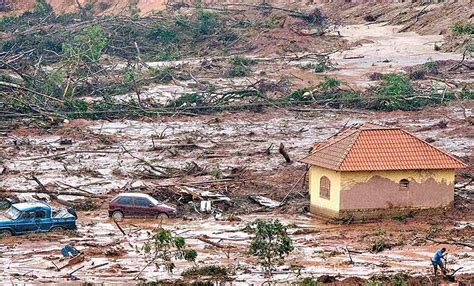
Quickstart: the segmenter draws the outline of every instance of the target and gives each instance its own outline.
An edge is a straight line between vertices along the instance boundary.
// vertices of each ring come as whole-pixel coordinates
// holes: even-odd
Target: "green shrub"
[[[174,79],[176,75],[176,71],[174,67],[166,67],[158,69],[153,69],[151,73],[152,76],[156,82],[161,83],[167,83],[173,80],[175,80]]]
[[[228,276],[228,272],[227,268],[221,266],[213,265],[206,265],[208,266],[194,267],[184,270],[181,275],[184,277],[202,276],[221,277],[226,277]]]
[[[215,33],[219,28],[222,23],[221,22],[219,15],[217,13],[208,11],[200,10],[197,14],[197,22],[195,26],[196,33],[199,35],[210,35],[215,34]]]
[[[260,263],[264,268],[267,273],[271,275],[274,265],[279,262],[283,262],[284,258],[294,250],[292,240],[287,233],[287,229],[278,219],[267,221],[258,219],[246,225],[244,230],[246,233],[255,234],[249,247],[249,254],[258,257]]]
[[[313,63],[310,63],[304,66],[305,69],[309,69],[313,70],[313,72],[317,73],[321,73],[327,70],[328,68],[326,61],[321,61],[315,64]]]
[[[322,82],[318,85],[320,89],[324,91],[328,91],[336,89],[340,86],[341,82],[339,80],[329,77],[325,77],[323,82]]]
[[[384,283],[378,280],[372,279],[370,279],[366,281],[365,286],[384,286]]]
[[[159,24],[154,27],[148,35],[148,38],[157,40],[158,41],[164,43],[174,43],[178,40],[177,36],[177,32],[176,29],[171,28],[163,26],[164,25]]]
[[[322,283],[317,281],[313,278],[312,277],[308,277],[302,280],[302,281],[297,284],[300,286],[318,286],[323,285]]]
[[[270,29],[274,29],[278,27],[279,26],[279,22],[277,17],[276,16],[272,16],[268,19],[267,19],[264,21],[262,26],[265,28]]]
[[[108,39],[102,29],[99,25],[95,25],[86,28],[79,34],[75,36],[71,42],[63,44],[62,49],[65,60],[69,61],[90,62],[94,62],[98,61],[103,49],[108,45]]]
[[[159,61],[172,61],[177,60],[181,58],[180,52],[178,48],[174,46],[170,46],[170,47],[164,49],[160,52],[156,58]]]
[[[231,21],[230,23],[230,27],[235,28],[249,28],[253,26],[252,22],[246,19],[237,19],[239,20]]]
[[[392,277],[390,283],[391,286],[405,286],[407,285],[408,275],[403,273],[398,273]]]
[[[375,253],[377,253],[381,252],[386,249],[390,249],[391,248],[391,244],[387,242],[386,242],[384,237],[378,237],[374,242],[371,247],[371,251]]]
[[[199,106],[204,104],[204,99],[202,95],[197,93],[192,93],[190,94],[184,94],[170,103],[169,105],[168,103],[168,107],[172,107],[191,106]]]
[[[440,227],[436,225],[432,225],[432,227],[431,225],[427,231],[427,236],[428,238],[432,238],[436,237],[438,233],[439,233],[441,229]]]
[[[427,62],[423,64],[424,69],[428,72],[433,73],[438,73],[438,63],[436,61],[428,60]]]
[[[234,57],[230,59],[231,67],[227,72],[226,75],[228,77],[241,77],[248,76],[251,72],[252,71],[251,66],[255,64],[256,62],[257,61],[251,59],[240,56],[234,56]]]
[[[374,95],[375,99],[369,107],[376,110],[385,110],[389,111],[396,110],[412,110],[422,105],[422,100],[414,97],[414,91],[410,79],[406,76],[402,74],[392,74],[382,75],[382,83],[376,89]]]
[[[44,0],[36,0],[36,2],[34,6],[33,14],[43,17],[47,16],[53,13],[53,9],[51,5],[49,4]]]
[[[474,25],[470,23],[466,22],[456,22],[451,28],[451,29],[455,34],[462,35],[473,35],[474,33]]]
[[[11,24],[12,24],[18,19],[14,16],[4,16],[0,18],[0,31],[8,31],[10,28]]]

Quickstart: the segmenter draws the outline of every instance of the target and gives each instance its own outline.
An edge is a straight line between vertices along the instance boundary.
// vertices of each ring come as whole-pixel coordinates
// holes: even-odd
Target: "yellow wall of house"
[[[339,216],[341,211],[362,210],[420,208],[435,208],[449,205],[454,200],[454,184],[455,170],[416,170],[394,171],[371,171],[349,172],[339,172],[317,166],[310,166],[309,175],[310,207],[312,213],[319,215],[332,217]],[[320,198],[320,178],[325,175],[331,181],[330,194],[330,199]],[[399,190],[399,181],[406,178],[409,182],[408,191]]]
[[[435,208],[447,206],[453,202],[454,198],[454,178],[455,174],[454,170],[407,170],[403,171],[381,171],[341,172],[340,210],[355,210],[407,208]],[[400,181],[403,179],[409,180],[407,189],[400,189]]]
[[[413,180],[419,183],[423,183],[427,180],[432,178],[439,183],[450,184],[454,184],[455,170],[404,170],[400,171],[369,171],[347,172],[341,172],[341,188],[342,190],[350,188],[353,184],[367,182],[371,178],[375,176],[379,176],[390,180],[398,184],[400,180],[404,179]]]
[[[311,212],[316,213],[323,213],[327,212],[329,216],[331,212],[337,213],[340,208],[340,198],[341,176],[341,172],[339,172],[317,166],[311,166],[309,172],[309,186],[310,194]],[[326,176],[330,181],[330,199],[320,198],[320,180],[322,176]]]

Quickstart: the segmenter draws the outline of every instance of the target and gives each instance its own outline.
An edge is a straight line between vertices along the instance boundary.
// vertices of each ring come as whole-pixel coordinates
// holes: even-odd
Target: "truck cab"
[[[28,202],[26,203],[21,203],[13,204],[2,214],[0,214],[0,237],[5,237],[13,235],[17,235],[26,233],[71,230],[76,230],[76,219],[75,212],[71,210],[62,209],[54,213],[52,209],[48,204],[41,202]]]

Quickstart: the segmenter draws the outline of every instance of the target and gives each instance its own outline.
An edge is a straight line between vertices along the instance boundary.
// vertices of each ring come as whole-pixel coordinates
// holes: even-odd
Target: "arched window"
[[[409,185],[409,181],[406,179],[402,179],[401,181],[400,179],[399,186],[399,190],[402,191],[408,191]]]
[[[321,198],[330,199],[330,181],[326,176],[322,176],[320,180],[320,196]]]

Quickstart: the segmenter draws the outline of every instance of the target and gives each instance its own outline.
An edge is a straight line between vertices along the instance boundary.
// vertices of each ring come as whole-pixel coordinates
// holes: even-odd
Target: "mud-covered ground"
[[[335,278],[344,285],[363,285],[373,275],[391,276],[403,272],[413,278],[412,285],[436,282],[431,272],[430,257],[441,245],[448,248],[448,269],[459,269],[457,279],[469,285],[473,284],[474,256],[472,245],[474,221],[472,184],[467,177],[472,176],[473,153],[472,101],[454,101],[445,105],[411,112],[378,112],[362,110],[330,109],[324,106],[260,107],[251,112],[223,112],[210,115],[184,114],[118,120],[66,120],[59,124],[29,119],[0,121],[0,198],[7,197],[17,201],[46,199],[55,207],[74,206],[79,212],[78,231],[66,233],[38,234],[2,239],[0,243],[0,281],[14,283],[66,283],[71,272],[83,282],[102,283],[137,283],[141,281],[182,280],[181,272],[194,264],[178,261],[173,275],[152,264],[134,279],[150,259],[143,251],[143,245],[160,222],[156,220],[129,219],[120,223],[125,235],[107,215],[108,200],[117,193],[128,191],[146,192],[160,200],[178,206],[178,218],[162,221],[163,227],[183,236],[198,253],[197,265],[221,265],[229,268],[229,278],[236,284],[260,284],[267,279],[255,259],[246,254],[250,239],[242,230],[247,223],[256,219],[278,218],[287,225],[296,249],[277,270],[272,280],[284,283],[300,281],[304,278],[330,275],[323,280],[327,282]],[[212,53],[205,57],[182,58],[178,61],[146,62],[150,68],[175,67],[178,75],[185,74],[187,79],[174,79],[166,83],[154,83],[141,89],[141,99],[163,103],[212,87],[219,93],[259,85],[266,94],[275,97],[286,96],[296,89],[315,87],[328,76],[338,79],[345,89],[362,90],[377,84],[374,73],[410,72],[430,62],[438,66],[437,74],[428,74],[413,84],[428,86],[435,91],[472,87],[472,59],[465,59],[464,66],[451,70],[463,58],[459,49],[435,50],[434,46],[443,46],[445,40],[437,25],[428,25],[425,19],[416,20],[421,8],[407,11],[405,18],[394,12],[407,10],[396,6],[392,9],[375,5],[369,8],[347,7],[341,12],[328,3],[323,11],[342,24],[319,38],[302,34],[291,29],[299,22],[280,13],[273,28],[249,34],[249,38],[236,43],[244,56],[256,60],[247,76],[235,78],[225,76],[231,56]],[[329,221],[308,216],[309,199],[305,175],[306,167],[297,160],[307,155],[313,142],[329,137],[344,127],[368,122],[401,127],[469,164],[469,168],[456,175],[456,197],[452,208],[404,217],[391,217],[365,224]],[[230,203],[214,203],[214,214],[199,213],[186,192],[198,193],[209,191],[230,197]],[[85,255],[85,261],[57,272],[55,265],[62,265],[60,249],[72,241]],[[106,56],[100,62],[121,76],[126,62]],[[255,202],[250,195],[261,195],[283,203],[280,207],[270,209]],[[456,4],[450,8],[453,13],[447,25],[468,14]],[[314,72],[309,66],[321,63],[322,57],[329,62],[326,71]],[[433,5],[419,15],[437,16],[441,6]],[[137,93],[113,95],[118,100],[136,100]],[[371,252],[374,243],[386,243],[386,249],[378,253]],[[278,150],[282,143],[292,162],[288,164]],[[368,13],[378,17],[373,21],[363,20]],[[89,101],[101,100],[98,96],[82,97]],[[163,8],[161,2],[158,6],[142,12]]]
[[[472,205],[463,192],[453,209],[398,221],[389,217],[383,221],[361,225],[335,225],[307,215],[308,199],[305,185],[298,183],[282,207],[272,210],[263,208],[249,198],[249,194],[259,194],[281,201],[304,174],[306,168],[296,161],[288,165],[276,149],[282,142],[293,161],[306,155],[311,143],[329,136],[344,126],[369,122],[399,126],[466,161],[472,160],[472,129],[468,120],[472,106],[452,106],[415,112],[368,113],[301,111],[270,109],[260,113],[226,113],[196,117],[180,116],[138,120],[104,121],[74,120],[52,129],[25,127],[14,129],[1,138],[3,167],[0,189],[12,191],[1,193],[15,199],[28,200],[49,195],[18,192],[37,189],[37,184],[30,179],[33,173],[49,190],[66,191],[81,190],[110,197],[118,191],[142,190],[179,207],[180,218],[166,221],[165,227],[183,235],[198,252],[198,265],[218,264],[232,267],[235,282],[263,282],[265,278],[253,259],[245,254],[250,239],[241,229],[252,219],[276,217],[289,225],[296,248],[274,279],[281,281],[296,281],[302,277],[328,275],[340,278],[355,277],[365,278],[382,273],[389,275],[404,271],[412,275],[430,275],[429,258],[439,245],[425,238],[442,241],[447,239],[471,243],[473,218]],[[123,235],[107,216],[107,199],[93,198],[94,210],[80,212],[78,231],[66,235],[49,234],[10,238],[2,241],[0,261],[3,267],[0,276],[2,280],[48,282],[67,281],[64,275],[83,265],[75,274],[83,281],[131,281],[146,263],[146,257],[141,249],[149,234],[160,222],[152,220],[125,220],[121,224],[127,235]],[[187,204],[177,201],[177,185],[223,193],[231,198],[231,205],[215,204],[224,214],[216,220],[212,215],[198,214]],[[57,272],[51,261],[58,263],[60,248],[72,240],[86,255],[85,262]],[[448,245],[450,268],[464,267],[457,274],[472,274],[474,253],[471,248],[458,245]],[[139,276],[147,280],[180,278],[180,272],[193,265],[179,262],[174,274],[170,276],[164,270],[158,271],[152,265]],[[199,167],[199,171],[179,174],[170,178],[158,178],[164,175],[150,172],[150,165],[183,169],[192,164]],[[379,253],[371,253],[370,249],[377,239],[388,241],[392,247]],[[203,235],[224,247],[219,249],[196,238]],[[58,199],[69,201],[88,199],[75,196],[58,195]],[[288,268],[292,265],[302,266],[300,276]],[[352,264],[346,249],[351,251]]]

